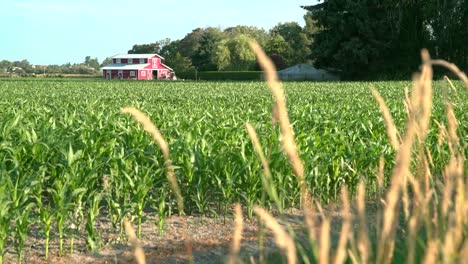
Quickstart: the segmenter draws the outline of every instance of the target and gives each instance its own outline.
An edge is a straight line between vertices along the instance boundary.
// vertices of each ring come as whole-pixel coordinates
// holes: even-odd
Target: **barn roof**
[[[163,66],[172,71],[173,71],[173,69],[163,63],[161,63],[162,65]]]
[[[118,54],[110,58],[121,59],[135,59],[146,58],[150,58],[156,56],[160,58],[164,59],[163,57],[158,54]]]
[[[137,70],[142,69],[148,66],[148,64],[110,64],[101,68],[101,70]]]

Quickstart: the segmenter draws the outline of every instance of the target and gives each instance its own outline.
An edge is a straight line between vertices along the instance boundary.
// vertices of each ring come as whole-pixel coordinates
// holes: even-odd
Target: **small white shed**
[[[307,80],[324,81],[332,81],[339,80],[339,76],[336,75],[326,70],[316,68],[311,65],[305,64],[300,64],[278,71],[278,75],[281,80],[286,81],[303,81]]]

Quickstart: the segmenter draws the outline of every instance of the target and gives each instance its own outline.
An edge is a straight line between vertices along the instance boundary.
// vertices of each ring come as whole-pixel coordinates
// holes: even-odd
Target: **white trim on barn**
[[[144,68],[148,66],[148,64],[111,64],[101,68],[103,70],[139,70]]]
[[[173,69],[163,63],[160,64],[165,67],[171,71],[173,71]]]
[[[163,57],[158,54],[118,54],[111,57],[113,59],[142,59],[140,58],[147,59],[152,57],[156,57],[155,56],[159,58],[164,59],[164,57]]]

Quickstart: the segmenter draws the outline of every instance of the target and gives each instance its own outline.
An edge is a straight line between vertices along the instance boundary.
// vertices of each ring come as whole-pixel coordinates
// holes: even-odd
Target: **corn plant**
[[[48,189],[48,193],[49,192],[52,198],[53,204],[53,216],[56,221],[56,225],[59,237],[59,254],[62,255],[64,254],[63,241],[66,235],[65,224],[69,215],[71,203],[70,204],[71,197],[68,196],[70,186],[68,180],[56,179],[53,184],[53,187]]]
[[[10,210],[11,202],[7,196],[5,191],[5,186],[0,186],[0,264],[3,264],[3,257],[5,253],[7,240],[9,236],[10,230]]]
[[[89,198],[86,202],[87,203],[86,226],[85,228],[87,233],[87,237],[86,242],[90,250],[95,251],[100,248],[102,244],[101,237],[101,233],[95,230],[100,211],[100,203],[103,195],[99,192],[95,191]]]
[[[13,240],[13,244],[17,252],[18,263],[21,263],[25,242],[28,232],[30,221],[31,221],[30,216],[31,209],[33,205],[31,202],[31,198],[34,187],[38,182],[33,180],[34,175],[27,176],[18,174],[11,177],[5,177],[4,180],[9,191],[8,192],[10,196],[11,206],[12,211],[10,213],[14,223],[12,230]]]
[[[50,203],[44,196],[43,192],[44,192],[42,184],[39,184],[34,194],[35,204],[37,207],[39,215],[39,223],[42,227],[44,233],[45,239],[45,258],[48,259],[49,255],[50,232],[52,228],[53,224],[53,214],[52,207]]]
[[[83,198],[86,193],[87,188],[76,188],[72,193],[72,199],[71,203],[72,207],[69,211],[69,220],[72,225],[72,229],[70,233],[70,253],[74,254],[74,240],[76,236],[79,236],[82,231],[85,218],[84,212],[85,210],[84,205]]]

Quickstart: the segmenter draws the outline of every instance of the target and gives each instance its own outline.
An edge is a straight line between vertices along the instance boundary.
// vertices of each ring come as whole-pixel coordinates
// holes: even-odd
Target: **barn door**
[[[106,71],[106,79],[110,80],[112,77],[112,72],[110,71]]]
[[[123,79],[123,71],[119,71],[118,73],[118,77],[119,79]]]

